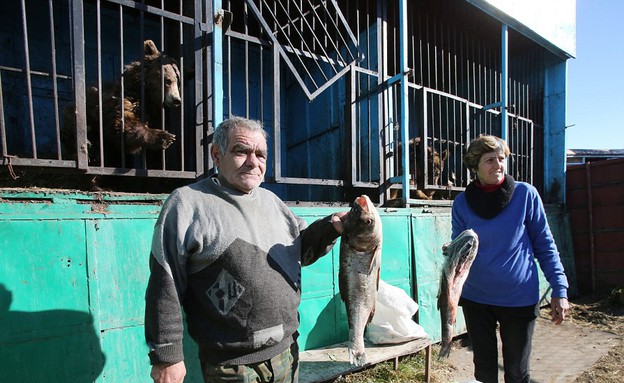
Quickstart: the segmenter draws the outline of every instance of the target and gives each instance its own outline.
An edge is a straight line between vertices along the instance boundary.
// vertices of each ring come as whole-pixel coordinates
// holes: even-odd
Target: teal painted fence
[[[42,192],[0,192],[0,382],[146,382],[149,378],[148,351],[143,339],[144,292],[148,276],[148,259],[153,226],[165,195],[102,195]],[[381,279],[406,291],[419,303],[418,321],[434,341],[440,340],[440,324],[436,303],[439,270],[443,260],[440,249],[450,236],[450,207],[442,206],[381,210],[384,232]],[[337,280],[339,247],[335,246],[329,254],[302,271],[301,335],[299,339],[301,349],[315,348],[346,340],[348,336],[345,309],[340,299]],[[574,270],[567,218],[559,207],[548,209],[550,223],[562,253],[567,270]],[[196,346],[187,338],[185,344],[189,374],[186,382],[201,382],[198,364],[195,357]],[[293,211],[309,222],[345,208],[294,207]],[[455,334],[465,332],[461,314]]]

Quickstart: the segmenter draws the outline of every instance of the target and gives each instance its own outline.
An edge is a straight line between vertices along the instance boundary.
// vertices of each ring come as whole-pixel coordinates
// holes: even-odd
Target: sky
[[[576,0],[576,58],[568,60],[566,149],[624,149],[624,0]]]

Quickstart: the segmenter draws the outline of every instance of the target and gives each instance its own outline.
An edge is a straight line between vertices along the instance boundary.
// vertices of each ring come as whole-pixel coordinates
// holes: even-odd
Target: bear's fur
[[[410,186],[416,185],[420,185],[424,183],[424,173],[422,165],[424,158],[419,148],[421,141],[421,137],[417,137],[408,141],[409,153],[408,161],[410,162]],[[438,185],[440,177],[444,169],[445,162],[448,156],[448,150],[444,150],[441,154],[430,146],[426,148],[427,152],[427,164],[429,171],[433,173],[430,175],[433,185]],[[397,207],[405,203],[402,198],[402,190],[398,189],[390,189],[390,197],[384,206],[390,206]],[[410,189],[410,198],[415,199],[432,200],[436,190],[428,190]],[[397,161],[401,160],[402,151],[400,142],[397,146]],[[418,161],[415,160],[418,155]]]
[[[180,88],[180,72],[176,62],[159,51],[152,40],[145,40],[144,45],[144,59],[126,65],[124,73],[116,83],[103,86],[100,93],[96,87],[89,87],[86,93],[86,111],[88,147],[81,150],[88,150],[89,165],[102,165],[100,159],[100,113],[102,117],[102,150],[106,166],[121,167],[121,148],[123,143],[124,153],[135,154],[145,150],[165,150],[175,141],[175,135],[163,129],[162,108],[176,108],[181,105]],[[75,106],[71,106],[64,116],[63,140],[65,152],[68,158],[76,158]],[[99,99],[101,95],[101,114],[99,108]],[[121,97],[123,84],[123,100]],[[145,80],[142,85],[142,75]]]

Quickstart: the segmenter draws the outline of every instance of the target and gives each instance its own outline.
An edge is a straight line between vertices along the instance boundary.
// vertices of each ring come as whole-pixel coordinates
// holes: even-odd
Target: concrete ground
[[[614,345],[618,343],[615,335],[578,326],[566,321],[557,327],[546,318],[541,317],[537,319],[533,343],[533,347],[531,363],[531,382],[540,383],[571,383],[583,372],[588,369]],[[454,346],[447,362],[453,366],[452,382],[457,382],[461,383],[474,381],[472,358],[472,352],[469,347]],[[499,382],[504,382],[502,359],[499,352]]]

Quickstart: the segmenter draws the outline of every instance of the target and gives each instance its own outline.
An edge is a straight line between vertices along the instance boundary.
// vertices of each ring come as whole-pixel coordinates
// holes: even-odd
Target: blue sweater
[[[539,300],[539,282],[536,258],[552,289],[552,297],[567,297],[568,284],[555,242],[547,222],[545,211],[537,190],[529,184],[522,182],[515,182],[515,190],[509,203],[493,219],[484,219],[477,215],[467,202],[465,193],[461,193],[454,201],[452,209],[452,238],[457,237],[464,229],[473,229],[479,237],[479,250],[463,288],[462,297],[479,303],[499,306],[518,307],[537,304]]]

